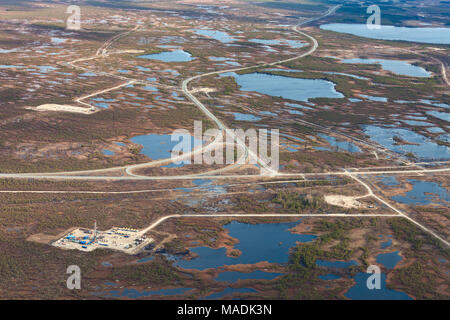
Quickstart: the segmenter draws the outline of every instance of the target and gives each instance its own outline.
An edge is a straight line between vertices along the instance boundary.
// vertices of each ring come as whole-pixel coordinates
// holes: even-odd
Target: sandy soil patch
[[[30,108],[28,109],[39,111],[48,111],[67,112],[78,113],[87,114],[91,114],[97,112],[98,110],[94,108],[89,108],[73,106],[69,105],[49,104],[44,104],[38,106],[34,108]]]
[[[218,91],[214,88],[202,87],[198,87],[200,88],[195,88],[189,91],[192,93],[196,93],[201,92],[206,94],[215,92]]]
[[[143,53],[146,51],[144,50],[139,50],[130,49],[126,50],[116,50],[111,53],[118,54],[129,53],[136,54]]]
[[[326,202],[331,205],[337,206],[345,208],[360,208],[363,206],[361,202],[357,201],[354,196],[334,195],[328,195],[324,197]]]

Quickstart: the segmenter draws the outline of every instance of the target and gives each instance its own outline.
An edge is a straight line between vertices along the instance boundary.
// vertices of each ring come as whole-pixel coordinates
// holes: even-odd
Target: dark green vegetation
[[[302,244],[292,249],[288,266],[288,274],[279,281],[278,287],[282,298],[311,299],[323,299],[342,298],[339,293],[342,289],[342,284],[338,287],[334,287],[326,290],[320,289],[323,281],[317,278],[321,274],[326,274],[328,268],[320,267],[316,265],[316,259],[334,260],[348,260],[357,256],[362,263],[361,267],[356,266],[341,270],[333,270],[333,272],[347,278],[352,276],[363,269],[367,264],[367,248],[363,247],[354,247],[349,236],[352,230],[363,227],[367,224],[363,220],[357,219],[345,219],[336,221],[319,220],[314,224],[313,233],[320,233],[319,237],[311,243]],[[350,288],[351,281],[345,279],[344,284]]]
[[[443,270],[438,269],[436,259],[430,258],[437,254],[442,255],[448,259],[450,253],[406,220],[401,218],[384,220],[376,219],[343,219],[338,221],[320,220],[315,223],[313,231],[321,235],[311,243],[299,245],[292,250],[288,267],[288,274],[280,280],[278,285],[282,297],[287,298],[293,296],[304,299],[343,298],[340,294],[344,282],[349,288],[351,283],[348,278],[352,277],[358,272],[364,272],[368,265],[374,262],[373,254],[380,250],[376,234],[378,229],[382,229],[386,233],[386,227],[391,226],[394,238],[405,244],[413,242],[413,246],[410,250],[406,245],[401,245],[401,253],[407,260],[394,270],[392,280],[388,281],[388,288],[401,290],[418,299],[448,299],[448,293],[435,291],[438,284],[444,283],[449,284]],[[315,262],[318,259],[347,261],[354,258],[360,262],[360,266],[354,266],[344,269],[318,267]],[[316,277],[321,274],[329,273],[330,271],[343,277],[338,287],[333,286],[331,290],[319,291],[320,284],[324,282]],[[363,245],[354,245],[353,232],[364,227],[365,233]],[[418,238],[422,238],[421,243],[427,247],[431,246],[430,250],[419,250],[414,246]],[[395,251],[395,247],[388,250]]]
[[[418,299],[448,299],[448,292],[436,292],[436,287],[441,284],[448,286],[450,283],[446,275],[442,280],[442,275],[445,271],[438,264],[437,258],[433,258],[433,253],[437,252],[448,261],[450,258],[450,253],[448,249],[443,247],[442,243],[430,235],[423,232],[410,222],[405,219],[393,219],[388,222],[391,227],[395,237],[412,244],[411,248],[404,253],[405,257],[414,261],[406,267],[399,269],[394,273],[393,282],[414,296]]]
[[[285,193],[280,191],[271,201],[276,204],[280,204],[283,209],[290,211],[298,212],[302,212],[306,210],[315,210],[319,213],[323,212],[327,207],[326,203],[324,201],[322,196],[317,195],[305,194],[289,193]]]
[[[412,248],[416,250],[422,249],[425,244],[432,245],[437,248],[444,249],[442,243],[427,233],[425,233],[411,222],[405,219],[392,219],[389,223],[393,231],[395,236],[404,240],[412,244]]]

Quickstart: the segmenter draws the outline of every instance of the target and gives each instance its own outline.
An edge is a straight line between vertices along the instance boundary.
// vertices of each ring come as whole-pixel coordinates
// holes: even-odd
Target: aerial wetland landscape
[[[450,169],[450,1],[231,0],[223,1],[201,0],[134,1],[116,0],[46,1],[0,0],[0,299],[61,299],[316,300],[450,300],[450,197],[448,176]],[[81,272],[81,287],[71,288],[68,279],[72,267]],[[380,276],[376,288],[369,285],[373,276]]]

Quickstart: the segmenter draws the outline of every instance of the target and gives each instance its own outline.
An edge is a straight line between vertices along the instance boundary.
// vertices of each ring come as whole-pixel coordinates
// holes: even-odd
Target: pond
[[[165,62],[188,62],[194,60],[194,59],[191,54],[185,51],[181,50],[175,50],[173,51],[168,51],[154,54],[142,55],[137,57],[139,58],[153,60],[157,60]]]
[[[145,155],[154,160],[171,158],[171,152],[174,146],[175,146],[182,140],[175,141],[171,141],[171,135],[148,134],[134,137],[130,139],[132,142],[143,146],[141,153]],[[197,139],[189,135],[182,136],[183,141],[186,141],[187,139],[191,139],[191,149],[198,145],[202,145],[202,141]]]
[[[95,77],[98,75],[92,72],[86,72],[78,75],[81,77]]]
[[[194,31],[197,35],[206,36],[215,40],[217,40],[223,43],[228,43],[236,41],[236,39],[230,36],[228,33],[216,30],[202,29],[195,29]]]
[[[221,74],[221,77],[226,76],[230,76],[234,77],[241,91],[251,91],[276,97],[281,97],[287,99],[306,102],[312,98],[344,98],[343,94],[335,90],[335,84],[329,81],[320,79],[305,79],[259,73],[253,73],[240,75],[233,72]]]
[[[402,122],[407,124],[411,126],[431,126],[431,123],[422,121],[410,120],[401,120]]]
[[[145,90],[147,91],[159,92],[157,91],[159,91],[156,87],[148,85],[145,86],[141,88]]]
[[[57,70],[59,68],[52,66],[44,65],[42,66],[36,66],[42,74],[43,73],[47,73],[51,71]]]
[[[16,52],[20,49],[17,48],[13,49],[4,49],[0,48],[0,53],[9,53]]]
[[[233,221],[223,227],[228,231],[230,236],[240,241],[233,248],[242,251],[240,257],[227,257],[225,248],[214,249],[207,247],[195,247],[190,250],[199,256],[190,260],[177,260],[176,265],[186,269],[197,269],[201,270],[220,267],[225,265],[248,264],[252,264],[264,261],[271,263],[284,263],[288,262],[289,254],[289,249],[294,246],[297,242],[312,242],[317,236],[309,234],[293,234],[289,230],[298,224],[298,222],[288,223],[277,223],[249,224]]]
[[[240,121],[257,121],[261,120],[261,117],[258,117],[250,114],[246,114],[234,112],[232,112],[230,113],[234,115],[235,120]]]
[[[435,44],[450,44],[450,35],[449,28],[417,28],[407,27],[385,26],[382,25],[380,29],[368,29],[366,24],[352,24],[333,23],[329,24],[325,24],[320,26],[321,29],[350,34],[373,39],[388,40],[395,40]]]
[[[399,255],[399,251],[395,251],[395,252],[379,254],[376,258],[376,263],[380,263],[384,266],[389,269],[392,269],[402,260],[402,256]]]
[[[101,102],[103,103],[98,102],[100,103],[93,103],[95,106],[106,109],[109,108],[109,104],[105,103]]]
[[[445,132],[442,128],[438,127],[429,127],[431,128],[427,128],[426,130],[431,133],[443,133]]]
[[[58,44],[65,43],[68,39],[61,38],[55,37],[51,37],[51,40],[52,44]]]
[[[102,149],[102,154],[108,156],[113,156],[115,153],[114,152],[107,149]]]
[[[391,246],[392,244],[392,239],[390,239],[381,243],[381,248],[384,249],[385,249]]]
[[[446,189],[434,182],[417,180],[411,179],[406,180],[413,185],[413,189],[409,191],[402,195],[397,195],[390,198],[395,201],[406,204],[419,205],[427,205],[431,203],[439,203],[446,204],[443,202],[450,202],[450,197]]]
[[[450,159],[450,153],[448,147],[440,145],[421,135],[413,131],[402,128],[388,128],[372,125],[367,125],[362,127],[365,134],[369,135],[371,140],[376,142],[390,150],[404,155],[410,152],[414,154],[419,159]],[[396,136],[408,142],[410,144],[397,144],[394,138]]]
[[[450,113],[441,112],[435,111],[427,111],[426,113],[434,117],[445,121],[450,122]]]
[[[357,58],[353,59],[346,59],[342,60],[343,63],[356,64],[377,64],[381,65],[382,69],[386,70],[398,75],[402,75],[414,77],[430,77],[431,73],[421,67],[412,65],[406,62],[397,60],[377,59],[362,59]]]
[[[399,291],[387,289],[386,284],[386,275],[383,273],[381,273],[381,289],[374,289],[370,290],[367,286],[367,281],[371,274],[361,272],[357,274],[354,278],[356,284],[348,290],[345,294],[346,297],[355,300],[413,300],[406,293]]]
[[[450,105],[446,104],[447,103],[442,103],[438,101],[436,101],[425,99],[421,99],[419,102],[426,104],[431,105],[438,107],[445,108],[450,108]],[[410,101],[410,103],[414,103],[414,101]]]

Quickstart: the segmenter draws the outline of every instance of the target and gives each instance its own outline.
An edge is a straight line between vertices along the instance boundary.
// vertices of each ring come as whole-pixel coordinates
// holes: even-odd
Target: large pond
[[[290,248],[295,246],[296,242],[309,242],[314,240],[316,236],[308,234],[294,234],[288,231],[300,222],[287,223],[255,224],[248,224],[234,221],[224,226],[229,232],[230,236],[240,241],[234,247],[242,252],[239,257],[227,257],[225,248],[214,249],[207,247],[195,247],[190,250],[199,256],[190,260],[177,260],[176,265],[186,269],[197,269],[201,270],[220,267],[225,265],[248,264],[254,264],[262,261],[266,261],[270,263],[284,263],[288,262]]]
[[[364,133],[370,136],[370,139],[376,142],[390,150],[397,152],[401,154],[413,153],[417,158],[425,160],[438,159],[449,159],[450,155],[449,148],[445,146],[436,143],[417,133],[407,129],[401,128],[388,128],[372,125],[364,126]],[[406,141],[411,144],[397,144],[394,138],[396,136]]]
[[[386,275],[383,273],[381,273],[381,289],[374,289],[370,290],[367,286],[367,280],[371,274],[365,273],[358,273],[354,278],[356,284],[348,290],[345,294],[345,296],[353,300],[409,300],[413,299],[406,294],[406,293],[394,290],[391,290],[386,287]]]
[[[385,253],[379,254],[376,258],[376,263],[380,263],[384,266],[389,269],[394,269],[397,264],[402,260],[402,256],[400,254],[399,256],[399,251],[394,251],[396,252]]]
[[[407,294],[399,291],[387,289],[386,284],[386,275],[381,272],[381,288],[370,290],[367,286],[367,279],[371,274],[359,272],[354,277],[356,284],[345,293],[345,297],[355,300],[407,300],[411,299]],[[352,266],[357,266],[358,264],[355,260],[345,261],[316,260],[316,264],[320,267],[333,268],[339,269],[348,268]],[[377,255],[377,262],[382,264],[389,269],[393,269],[397,263],[401,260],[401,256],[396,252]],[[334,281],[340,278],[340,276],[332,273],[321,275],[318,277],[322,280]]]
[[[181,50],[175,50],[173,51],[168,51],[155,54],[151,54],[138,56],[138,58],[153,60],[157,60],[165,62],[188,62],[194,60],[194,59],[191,54],[185,51]]]
[[[206,29],[195,29],[194,32],[195,33],[199,35],[206,36],[221,42],[224,43],[228,43],[236,41],[236,39],[230,36],[228,33],[216,30]]]
[[[251,91],[276,97],[282,97],[282,98],[305,102],[312,98],[344,98],[343,94],[335,90],[335,84],[329,81],[320,79],[305,79],[266,74],[262,73],[253,73],[240,75],[233,72],[220,75],[223,76],[230,76],[234,77],[241,91]]]
[[[380,26],[380,29],[369,29],[366,24],[349,24],[333,23],[331,24],[325,24],[320,26],[321,29],[350,34],[367,38],[385,40],[396,40],[434,44],[450,44],[450,28],[415,28],[407,27],[385,26]]]
[[[430,77],[431,74],[428,71],[421,67],[412,65],[406,62],[398,60],[376,59],[362,59],[356,58],[354,59],[346,59],[342,60],[343,63],[360,64],[377,64],[381,65],[382,69],[386,70],[398,75],[404,75],[414,77]]]
[[[417,180],[413,179],[406,180],[414,187],[403,195],[397,195],[390,198],[393,200],[402,203],[406,204],[419,205],[427,205],[433,202],[445,204],[444,202],[450,202],[450,196],[445,188],[434,182]]]
[[[171,135],[148,134],[134,137],[130,139],[132,142],[143,146],[141,153],[145,155],[154,160],[162,159],[166,159],[171,157],[171,152],[174,146],[175,146],[181,142],[181,140],[171,141]],[[191,149],[202,144],[202,141],[197,139],[189,135],[182,135],[182,141],[186,141],[191,138]]]

